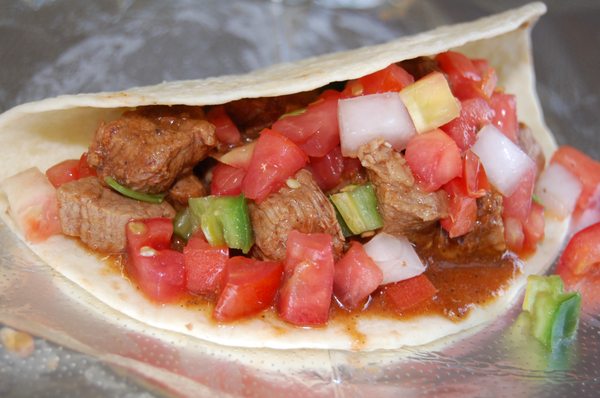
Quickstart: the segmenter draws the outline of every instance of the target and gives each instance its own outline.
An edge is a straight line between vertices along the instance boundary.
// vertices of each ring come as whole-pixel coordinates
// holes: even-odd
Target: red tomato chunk
[[[465,186],[465,190],[468,196],[472,198],[479,198],[485,195],[491,188],[483,167],[478,157],[474,152],[468,150],[464,153],[463,162],[463,179]]]
[[[265,128],[261,133],[253,152],[249,167],[242,183],[242,191],[246,197],[257,201],[261,201],[272,192],[278,190],[285,182],[288,178],[292,176],[305,165],[308,159],[305,153],[295,144],[287,138],[279,133]]]
[[[346,98],[355,96],[389,92],[398,92],[410,84],[414,83],[414,77],[397,64],[393,64],[381,70],[355,80],[349,81],[342,93],[342,98]]]
[[[330,90],[321,95],[320,99],[309,105],[305,112],[300,114],[287,116],[279,120],[273,124],[272,129],[282,134],[298,145],[308,156],[315,157],[323,157],[340,143],[338,117],[338,103],[339,93]]]
[[[462,173],[462,162],[459,149],[456,144],[449,136],[439,129],[436,129],[426,133],[417,135],[410,140],[406,148],[405,157],[410,168],[419,184],[425,191],[430,192],[436,191],[443,185]]]
[[[218,140],[226,144],[238,144],[241,140],[241,134],[236,126],[226,113],[224,106],[214,106],[207,114],[207,120],[215,126],[215,134]]]
[[[283,272],[283,265],[278,262],[261,261],[240,256],[228,259],[225,266],[225,284],[214,310],[213,317],[219,322],[228,322],[260,313],[271,305],[277,293]]]
[[[221,290],[223,286],[225,276],[223,271],[226,263],[229,257],[229,249],[225,246],[211,246],[199,233],[190,238],[187,244],[184,248],[184,258],[186,278],[186,287],[189,292],[204,295],[217,295]]]
[[[444,186],[444,190],[449,194],[449,203],[448,210],[449,216],[441,220],[441,225],[449,234],[451,238],[461,236],[473,230],[476,223],[477,215],[477,206],[476,199],[468,195],[468,193],[465,188],[465,183],[462,178],[456,178]]]
[[[66,183],[90,176],[96,176],[96,171],[87,164],[87,153],[83,153],[79,160],[72,159],[63,161],[51,167],[46,171],[46,175],[54,187],[57,188]]]
[[[242,184],[246,171],[240,168],[235,167],[222,163],[218,163],[212,170],[212,178],[210,188],[211,194],[220,196],[225,195],[230,195],[234,196],[240,194],[242,190]]]
[[[139,287],[151,300],[162,303],[177,300],[185,293],[185,274],[184,255],[176,251],[169,249],[173,229],[172,220],[168,218],[155,218],[143,220],[131,220],[126,227],[128,261],[126,267],[127,274],[137,283]]]
[[[334,270],[334,264],[332,248],[332,237],[328,234],[317,233],[311,234],[304,234],[294,230],[289,233],[287,243],[286,257],[284,267],[285,271],[284,280],[281,288],[278,304],[278,312],[281,318],[290,323],[300,326],[313,326],[324,325],[328,320],[333,288]]]
[[[600,266],[600,223],[597,223],[580,231],[573,236],[567,245],[558,262],[556,273],[562,276],[564,280],[569,280],[571,275],[578,276],[591,272],[594,267],[597,268]]]
[[[554,154],[551,160],[552,163],[559,163],[578,178],[583,185],[583,189],[578,200],[575,213],[577,214],[586,209],[589,205],[590,200],[593,196],[594,192],[600,184],[600,162],[594,160],[578,150],[569,146],[561,146]]]
[[[523,248],[528,251],[532,251],[535,250],[537,243],[544,238],[545,219],[544,216],[544,207],[534,202],[531,205],[531,210],[526,221],[523,225],[524,239],[524,244]]]
[[[494,116],[492,119],[492,124],[494,125],[510,139],[514,142],[517,142],[518,124],[516,105],[516,99],[514,95],[495,92],[490,99],[490,103],[491,107],[494,111]]]
[[[432,298],[438,291],[425,274],[421,274],[421,275],[388,285],[385,289],[385,301],[387,306],[398,312],[406,311],[423,302]]]
[[[341,152],[341,148],[337,146],[325,156],[318,158],[311,158],[310,163],[310,169],[316,182],[323,191],[327,191],[337,186],[341,180],[342,174],[344,170],[344,159]]]
[[[484,90],[482,90],[482,79],[479,68],[475,65],[471,59],[460,53],[449,51],[444,53],[438,54],[435,58],[443,72],[447,75],[453,94],[461,100],[465,100],[471,98],[485,97]]]
[[[459,117],[442,126],[441,129],[449,135],[456,143],[461,150],[467,150],[476,142],[476,135],[480,128],[486,124],[490,123],[494,115],[494,112],[483,98],[473,98],[461,101],[461,109]]]
[[[334,283],[333,290],[336,298],[342,304],[344,308],[351,310],[360,306],[367,298],[381,283],[383,279],[382,271],[366,253],[363,247],[359,242],[353,241],[349,249],[339,261],[335,264]]]

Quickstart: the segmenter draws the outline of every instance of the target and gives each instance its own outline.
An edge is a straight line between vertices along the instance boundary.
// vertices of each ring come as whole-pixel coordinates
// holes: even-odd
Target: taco
[[[551,265],[564,239],[567,222],[548,218],[531,199],[536,174],[557,145],[545,125],[535,93],[529,34],[536,19],[545,12],[544,4],[535,3],[508,12],[399,39],[389,43],[270,67],[244,75],[166,83],[118,92],[62,96],[18,106],[0,116],[2,219],[45,263],[102,302],[149,325],[229,346],[373,350],[422,345],[494,319],[509,309],[530,274],[543,274]]]

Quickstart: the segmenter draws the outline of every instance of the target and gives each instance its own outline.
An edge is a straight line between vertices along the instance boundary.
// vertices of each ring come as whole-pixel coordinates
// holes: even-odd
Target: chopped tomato
[[[169,249],[173,228],[172,220],[168,218],[153,218],[144,220],[131,220],[126,227],[128,261],[126,265],[126,270],[129,276],[137,283],[139,287],[150,299],[161,303],[173,301],[181,297],[185,290],[185,272],[184,255],[176,251]]]
[[[484,196],[491,188],[483,167],[478,156],[473,152],[468,150],[464,153],[463,162],[463,175],[462,177],[465,184],[466,195],[473,198],[478,198]]]
[[[444,53],[438,54],[435,58],[443,72],[447,75],[453,94],[461,100],[475,98],[486,97],[482,88],[482,78],[478,68],[471,59],[460,53],[452,51],[448,51]]]
[[[91,176],[96,176],[97,174],[96,170],[89,165],[87,161],[88,153],[84,152],[80,158],[79,163],[79,178],[83,178]]]
[[[288,178],[292,176],[305,165],[308,159],[303,151],[295,144],[287,138],[276,131],[265,129],[261,133],[253,152],[252,158],[245,177],[242,183],[242,191],[246,197],[258,201],[260,201],[267,197],[270,193],[280,188]]]
[[[57,188],[66,183],[90,176],[96,175],[96,171],[87,164],[87,153],[83,153],[80,159],[78,160],[73,159],[65,160],[49,168],[46,172],[46,176],[53,186]]]
[[[565,274],[565,279],[573,279],[569,276],[581,276],[600,266],[600,223],[597,223],[580,231],[573,236],[567,245],[560,258],[556,269],[556,273],[562,276]]]
[[[333,287],[334,271],[334,262],[332,248],[332,235],[322,233],[306,234],[293,230],[288,234],[285,264],[284,262],[285,274],[280,293],[278,304],[278,312],[281,318],[290,323],[300,326],[313,326],[325,324],[328,319]]]
[[[214,295],[219,293],[222,289],[225,276],[223,272],[225,264],[229,257],[229,249],[225,246],[211,246],[204,238],[201,234],[196,234],[189,239],[183,251],[184,257],[186,280],[186,286],[187,290],[193,293],[204,295]]]
[[[427,300],[433,298],[438,291],[425,274],[421,274],[415,277],[397,282],[386,286],[384,292],[384,299],[387,306],[392,309],[398,312],[406,311]]]
[[[349,81],[342,94],[343,98],[359,95],[364,95],[388,92],[398,92],[410,84],[414,83],[414,77],[397,64],[393,64],[381,70],[365,76],[353,81]]]
[[[480,81],[481,77],[477,68],[469,58],[463,54],[453,51],[446,51],[435,56],[435,60],[437,61],[440,68],[449,76],[454,76],[475,81]]]
[[[363,170],[364,170],[360,160],[357,158],[344,157],[343,160],[344,165],[342,175],[343,178],[349,180],[354,180],[358,175],[362,174]]]
[[[556,271],[555,271],[563,280],[567,289],[581,292],[583,301],[582,305],[586,312],[592,313],[596,313],[600,312],[600,223],[596,223],[576,233],[570,240],[558,261]]]
[[[514,95],[507,94],[496,92],[490,97],[490,105],[494,112],[494,116],[491,121],[493,125],[497,127],[502,132],[510,139],[514,142],[517,142],[518,129],[519,131],[516,107],[516,99]]]
[[[383,280],[383,274],[381,270],[375,263],[366,253],[363,247],[359,242],[353,241],[349,249],[344,255],[335,265],[334,282],[333,289],[336,299],[346,308],[351,310],[360,306],[372,292],[376,290]]]
[[[436,191],[444,184],[448,182],[462,173],[462,163],[459,150],[456,144],[449,136],[439,129],[436,129],[426,133],[417,135],[408,142],[405,154],[406,161],[419,184],[425,191],[430,192]]]
[[[342,173],[344,170],[344,159],[341,152],[341,148],[337,146],[325,156],[318,158],[311,158],[310,163],[310,169],[316,182],[323,191],[327,191],[338,185],[341,179]]]
[[[583,186],[582,191],[578,200],[575,212],[576,217],[590,206],[590,201],[594,196],[596,190],[600,184],[600,162],[594,160],[575,148],[568,146],[561,146],[553,155],[551,162],[559,163],[572,173],[577,176]]]
[[[504,231],[504,235],[506,244],[509,249],[515,252],[520,252],[524,249],[525,236],[523,228],[523,224],[521,220],[513,217],[503,217]]]
[[[233,167],[223,163],[218,163],[212,170],[212,178],[210,188],[211,194],[220,196],[225,195],[239,195],[242,190],[242,184],[246,171],[240,168]]]
[[[483,98],[472,98],[461,101],[461,109],[459,117],[442,126],[441,129],[449,135],[457,144],[460,149],[464,151],[471,147],[476,140],[476,135],[480,128],[486,124],[490,123],[494,115],[494,112]]]
[[[544,238],[544,230],[545,226],[544,207],[534,202],[531,205],[531,210],[526,220],[523,224],[524,242],[524,250],[533,251],[536,247],[537,243]]]
[[[339,93],[329,90],[327,94],[322,95],[319,100],[309,105],[305,112],[297,115],[292,115],[284,117],[273,124],[272,129],[282,134],[301,147],[308,156],[315,157],[320,157],[324,156],[335,147],[339,145],[339,129],[337,108]]]
[[[523,223],[529,215],[531,207],[533,190],[534,189],[536,173],[536,168],[532,167],[522,178],[513,194],[508,197],[503,197],[503,217],[512,217],[517,219]]]
[[[261,261],[240,256],[228,259],[225,266],[225,284],[214,309],[213,316],[217,321],[228,322],[256,314],[271,306],[277,292],[283,272],[283,265],[278,262]]]
[[[482,79],[481,84],[481,90],[487,98],[491,97],[496,87],[497,82],[498,78],[495,69],[489,65],[488,61],[484,59],[472,59],[472,63],[478,71]]]
[[[215,126],[215,134],[218,140],[226,144],[234,145],[241,141],[241,134],[236,126],[227,114],[224,106],[220,105],[219,106],[215,106],[210,109],[207,114],[207,120]]]
[[[461,236],[473,230],[476,223],[477,215],[477,206],[475,197],[469,196],[465,188],[465,183],[462,178],[456,178],[443,186],[443,189],[449,194],[448,216],[440,221],[441,225],[448,233],[451,238]]]
[[[79,179],[79,168],[80,160],[70,159],[61,162],[51,167],[46,171],[46,175],[53,186],[57,188],[66,183]]]

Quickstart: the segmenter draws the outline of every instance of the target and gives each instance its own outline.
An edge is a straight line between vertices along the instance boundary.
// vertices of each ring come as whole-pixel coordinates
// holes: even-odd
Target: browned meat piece
[[[287,235],[292,230],[297,230],[304,233],[327,233],[333,236],[333,248],[336,256],[340,255],[343,249],[344,239],[332,205],[316,184],[310,172],[306,170],[300,170],[293,178],[299,183],[299,187],[293,188],[285,186],[276,193],[272,194],[260,203],[250,203],[249,207],[251,220],[255,236],[255,242],[259,250],[255,251],[260,256],[278,261],[285,259]]]
[[[261,130],[270,126],[282,115],[288,112],[305,107],[316,99],[319,94],[315,91],[311,91],[276,97],[250,98],[242,99],[225,104],[226,112],[243,134],[250,138],[256,138]]]
[[[189,171],[197,163],[205,157],[210,149],[216,145],[215,127],[204,119],[201,108],[183,107],[152,106],[124,113],[119,119],[100,125],[89,148],[88,163],[97,169],[98,175],[101,179],[110,176],[116,179],[120,184],[140,192],[151,193],[165,192],[169,189],[179,175]]]
[[[545,157],[542,148],[533,135],[533,133],[529,127],[523,123],[519,123],[518,140],[518,144],[521,149],[536,163],[538,173],[538,177],[543,170],[545,165]]]
[[[449,238],[447,233],[442,228],[433,228],[429,231],[415,238],[415,243],[420,254],[425,258],[431,256],[436,259],[450,262],[454,264],[470,265],[477,264],[495,264],[494,259],[498,259],[506,250],[502,217],[502,196],[498,193],[491,193],[477,200],[477,220],[473,230],[465,235],[453,239]]]
[[[368,177],[375,189],[378,201],[379,209],[382,215],[384,223],[383,231],[394,235],[405,236],[410,239],[415,233],[430,226],[436,221],[446,216],[447,198],[445,194],[440,191],[432,193],[425,192],[416,186],[413,176],[403,156],[382,140],[375,140],[359,148],[358,156],[362,164],[367,170]]]
[[[198,177],[193,174],[189,174],[179,179],[170,189],[168,197],[171,203],[172,203],[176,206],[187,206],[189,198],[206,196],[206,189]]]
[[[103,186],[96,177],[89,177],[67,183],[57,189],[57,194],[60,224],[65,235],[78,237],[92,249],[107,253],[120,252],[124,250],[126,245],[125,230],[126,223],[132,219],[159,217],[173,217],[175,213],[172,207],[168,203],[156,204],[141,202],[127,198]]]
[[[427,57],[419,57],[412,59],[403,61],[399,64],[403,68],[414,77],[415,80],[417,80],[432,72],[436,71],[440,71],[438,64],[433,58]]]

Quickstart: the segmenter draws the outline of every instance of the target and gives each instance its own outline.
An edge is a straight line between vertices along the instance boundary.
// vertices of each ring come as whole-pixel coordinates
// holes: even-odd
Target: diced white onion
[[[502,194],[507,197],[513,194],[520,182],[528,172],[536,168],[534,161],[514,143],[493,125],[486,125],[478,132],[476,142],[470,149],[480,158],[490,183]]]
[[[419,275],[424,272],[426,268],[421,261],[411,243],[405,238],[398,238],[386,233],[379,233],[363,246],[368,256],[372,258],[376,265],[381,269],[383,276],[382,285],[408,279]]]
[[[396,150],[403,150],[410,138],[417,133],[409,114],[398,93],[381,93],[339,100],[338,107],[338,115],[340,131],[341,148],[343,156],[355,157],[360,146],[369,142],[376,138],[381,138],[390,143]]]
[[[560,218],[564,218],[570,215],[574,209],[582,189],[582,185],[578,178],[561,165],[557,163],[552,163],[543,171],[539,178],[535,189],[535,193],[544,206],[544,208]]]

